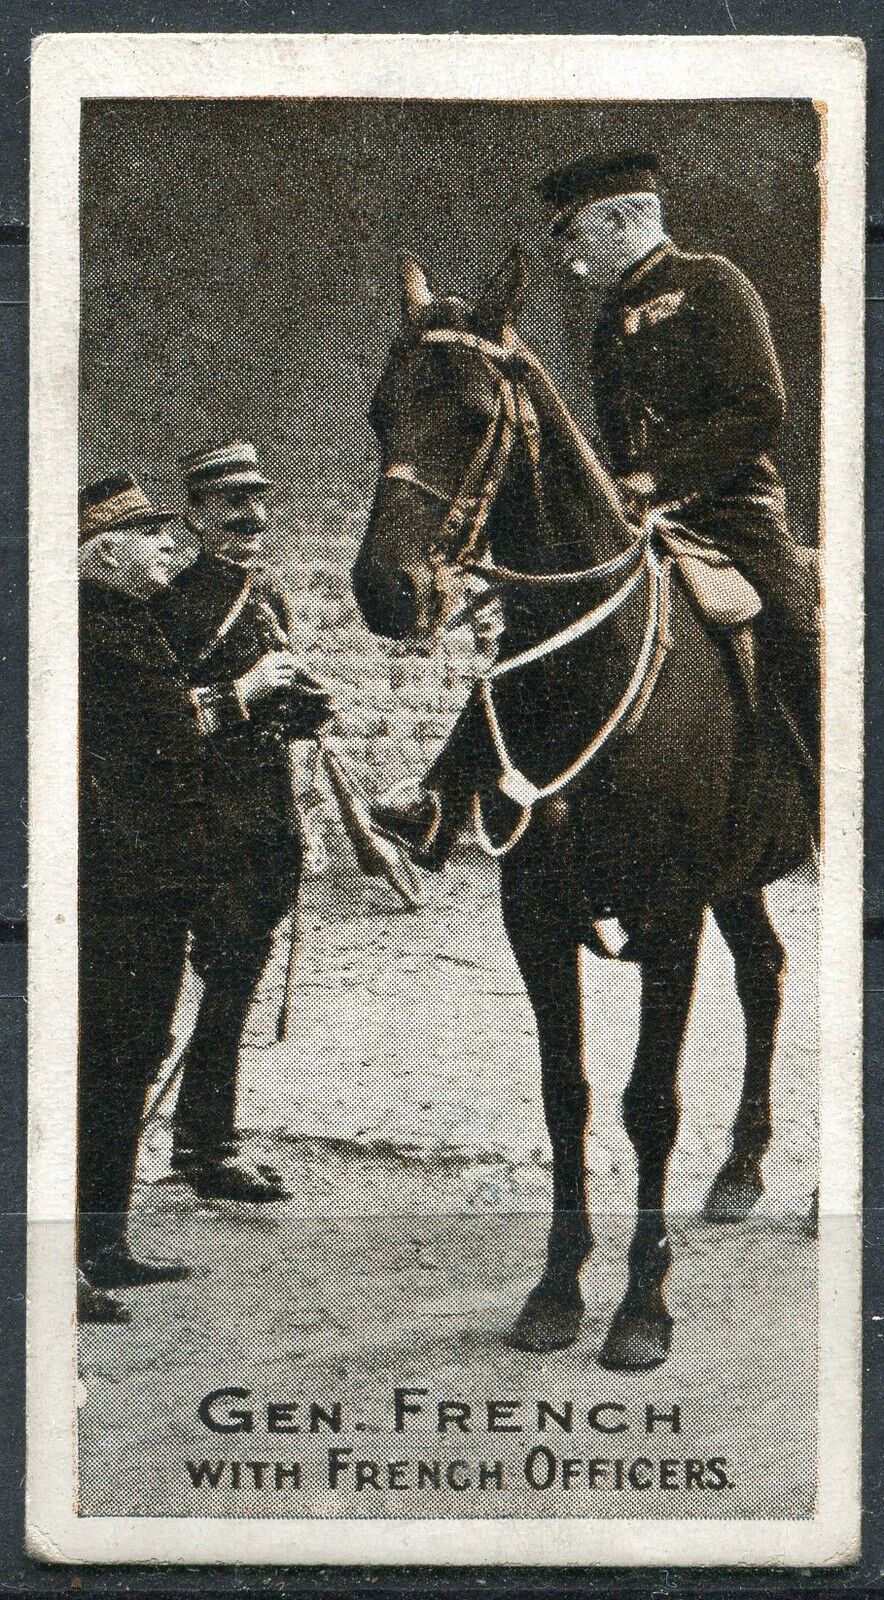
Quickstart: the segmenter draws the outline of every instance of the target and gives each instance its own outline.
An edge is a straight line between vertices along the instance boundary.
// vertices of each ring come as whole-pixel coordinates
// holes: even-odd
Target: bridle
[[[669,629],[669,556],[660,557],[653,545],[653,522],[637,528],[634,544],[605,561],[584,569],[551,574],[526,572],[497,566],[481,559],[480,546],[490,512],[502,484],[516,438],[524,437],[539,486],[539,423],[528,392],[502,369],[511,356],[513,336],[507,328],[501,345],[467,332],[440,329],[421,332],[418,343],[454,345],[475,351],[497,386],[496,400],[484,433],[454,494],[432,483],[407,462],[392,462],[381,476],[407,484],[446,509],[430,549],[430,563],[436,583],[440,569],[453,566],[478,575],[498,588],[510,586],[564,587],[622,577],[620,588],[543,641],[487,668],[476,680],[490,732],[501,767],[500,790],[521,807],[521,817],[504,844],[495,846],[484,829],[479,794],[473,796],[474,823],[482,847],[495,858],[508,853],[525,833],[535,804],[562,791],[590,763],[622,724],[631,732],[642,718],[672,642]],[[578,758],[548,784],[537,787],[516,768],[505,745],[492,694],[492,681],[536,662],[597,629],[620,609],[635,591],[644,573],[647,578],[647,619],[636,665],[621,700]],[[458,620],[487,601],[485,595]]]
[[[383,477],[403,482],[445,507],[445,513],[430,550],[431,565],[457,566],[468,570],[473,566],[490,511],[501,486],[520,424],[527,435],[533,424],[525,415],[527,397],[499,366],[510,354],[506,346],[463,331],[429,329],[418,336],[418,343],[457,346],[475,351],[496,385],[496,399],[484,433],[468,465],[460,485],[453,494],[425,479],[409,463],[395,462],[384,468]],[[532,428],[537,432],[536,416]]]
[[[634,543],[608,560],[586,568],[556,573],[534,573],[494,565],[478,558],[479,546],[491,509],[501,487],[515,440],[522,435],[534,468],[535,480],[539,480],[540,431],[535,409],[525,389],[500,368],[512,358],[513,332],[505,328],[501,344],[459,330],[433,329],[418,335],[417,343],[459,346],[476,352],[497,387],[496,401],[482,438],[467,467],[459,488],[454,493],[433,483],[408,462],[395,461],[383,469],[381,477],[403,482],[445,507],[445,513],[431,545],[430,566],[456,566],[502,586],[566,587],[615,577],[632,571],[641,557],[647,539],[639,529]]]

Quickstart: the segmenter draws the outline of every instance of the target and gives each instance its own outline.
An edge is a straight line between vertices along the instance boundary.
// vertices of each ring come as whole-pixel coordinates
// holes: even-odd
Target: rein
[[[473,822],[482,848],[495,859],[507,854],[526,832],[535,805],[563,791],[599,753],[622,724],[632,732],[642,718],[672,642],[669,629],[670,603],[669,582],[671,562],[668,557],[659,558],[648,540],[644,547],[644,559],[633,575],[612,597],[542,644],[496,664],[476,680],[489,730],[502,771],[498,782],[501,792],[521,807],[521,815],[509,837],[500,845],[493,844],[483,822],[479,793],[473,795]],[[636,665],[621,699],[578,757],[547,784],[536,787],[513,763],[504,740],[492,694],[493,680],[548,655],[597,628],[627,601],[643,572],[647,572],[648,600],[645,630]]]
[[[669,628],[669,556],[659,557],[652,545],[652,527],[640,529],[632,546],[593,567],[553,574],[527,573],[477,559],[476,552],[520,429],[531,454],[535,477],[539,484],[539,429],[534,409],[525,391],[500,369],[512,353],[507,346],[454,330],[427,330],[419,342],[456,345],[476,351],[497,384],[497,398],[486,431],[469,464],[460,487],[453,495],[425,479],[407,462],[394,462],[385,469],[382,476],[403,482],[447,508],[430,553],[432,565],[456,565],[494,585],[495,596],[500,588],[522,586],[559,588],[627,575],[613,594],[546,639],[493,665],[475,679],[501,770],[498,788],[521,808],[521,816],[504,844],[494,845],[484,825],[479,793],[473,795],[473,821],[481,847],[493,858],[503,857],[520,841],[529,826],[535,804],[562,792],[590,763],[624,723],[631,732],[642,718],[671,644]],[[637,662],[621,699],[578,757],[548,784],[537,787],[513,764],[504,740],[492,694],[492,682],[555,653],[600,627],[628,601],[645,573],[647,577],[647,619]],[[489,602],[485,596],[466,615]],[[467,619],[462,610],[452,622]]]

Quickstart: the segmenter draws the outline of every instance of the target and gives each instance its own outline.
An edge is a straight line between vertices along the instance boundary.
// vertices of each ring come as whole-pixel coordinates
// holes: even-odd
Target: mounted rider
[[[820,712],[818,573],[815,552],[799,545],[789,525],[783,482],[774,459],[785,415],[785,389],[764,306],[748,279],[724,256],[683,252],[671,241],[663,223],[657,158],[649,154],[629,154],[601,161],[590,155],[550,173],[536,186],[541,198],[554,208],[552,228],[565,270],[606,294],[593,342],[597,417],[601,439],[626,512],[638,522],[659,519],[676,526],[698,552],[723,552],[758,591],[764,608],[757,624],[764,687],[778,709],[796,752],[814,817],[818,816]],[[478,766],[487,767],[485,723],[471,700],[417,795],[401,802],[378,800],[373,820],[404,838],[423,865],[440,868],[465,824]],[[519,378],[542,409],[543,370],[529,357],[519,362]]]

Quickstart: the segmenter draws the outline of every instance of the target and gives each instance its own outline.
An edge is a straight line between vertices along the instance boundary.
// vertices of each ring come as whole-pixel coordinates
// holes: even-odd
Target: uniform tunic
[[[781,560],[790,567],[797,547],[787,522],[784,487],[774,459],[785,414],[785,389],[764,306],[748,279],[725,257],[684,253],[666,244],[626,275],[600,312],[593,348],[596,405],[600,436],[616,475],[648,472],[656,482],[655,501],[678,505],[677,519],[724,548],[766,588],[768,580],[778,584]]]
[[[197,712],[183,670],[144,603],[93,583],[81,584],[80,699],[81,872],[84,892],[109,903],[134,902],[166,890],[184,890],[193,869],[201,838],[202,754]]]
[[[229,720],[213,739],[206,759],[206,839],[198,894],[191,915],[193,963],[206,983],[196,1029],[185,1053],[175,1130],[178,1150],[209,1161],[233,1149],[238,1054],[245,1017],[269,955],[274,928],[295,901],[302,853],[293,825],[287,746],[291,739],[312,736],[330,715],[327,696],[304,675],[293,689],[268,696]],[[287,648],[288,619],[285,601],[271,581],[227,560],[202,555],[155,604],[155,617],[195,685],[222,686],[239,677],[271,649]]]
[[[194,683],[226,683],[241,675],[269,650],[284,648],[289,625],[284,598],[268,578],[252,574],[234,562],[203,555],[180,575],[168,592],[154,604],[157,621]],[[291,692],[272,694],[241,713],[213,743],[206,771],[210,821],[214,828],[279,839],[290,834],[290,803],[286,749],[288,739],[310,736],[328,717],[328,701],[319,690],[309,693],[297,685]]]

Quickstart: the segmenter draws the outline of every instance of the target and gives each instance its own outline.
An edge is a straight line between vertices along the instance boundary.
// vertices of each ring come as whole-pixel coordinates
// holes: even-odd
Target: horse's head
[[[381,470],[368,527],[353,570],[353,588],[364,617],[371,630],[396,638],[427,635],[442,623],[457,601],[465,560],[481,555],[487,516],[503,475],[514,432],[515,387],[507,372],[507,352],[524,285],[522,258],[514,250],[488,282],[472,308],[460,298],[435,296],[423,268],[410,257],[402,257],[403,323],[374,396],[370,415],[381,449]]]

